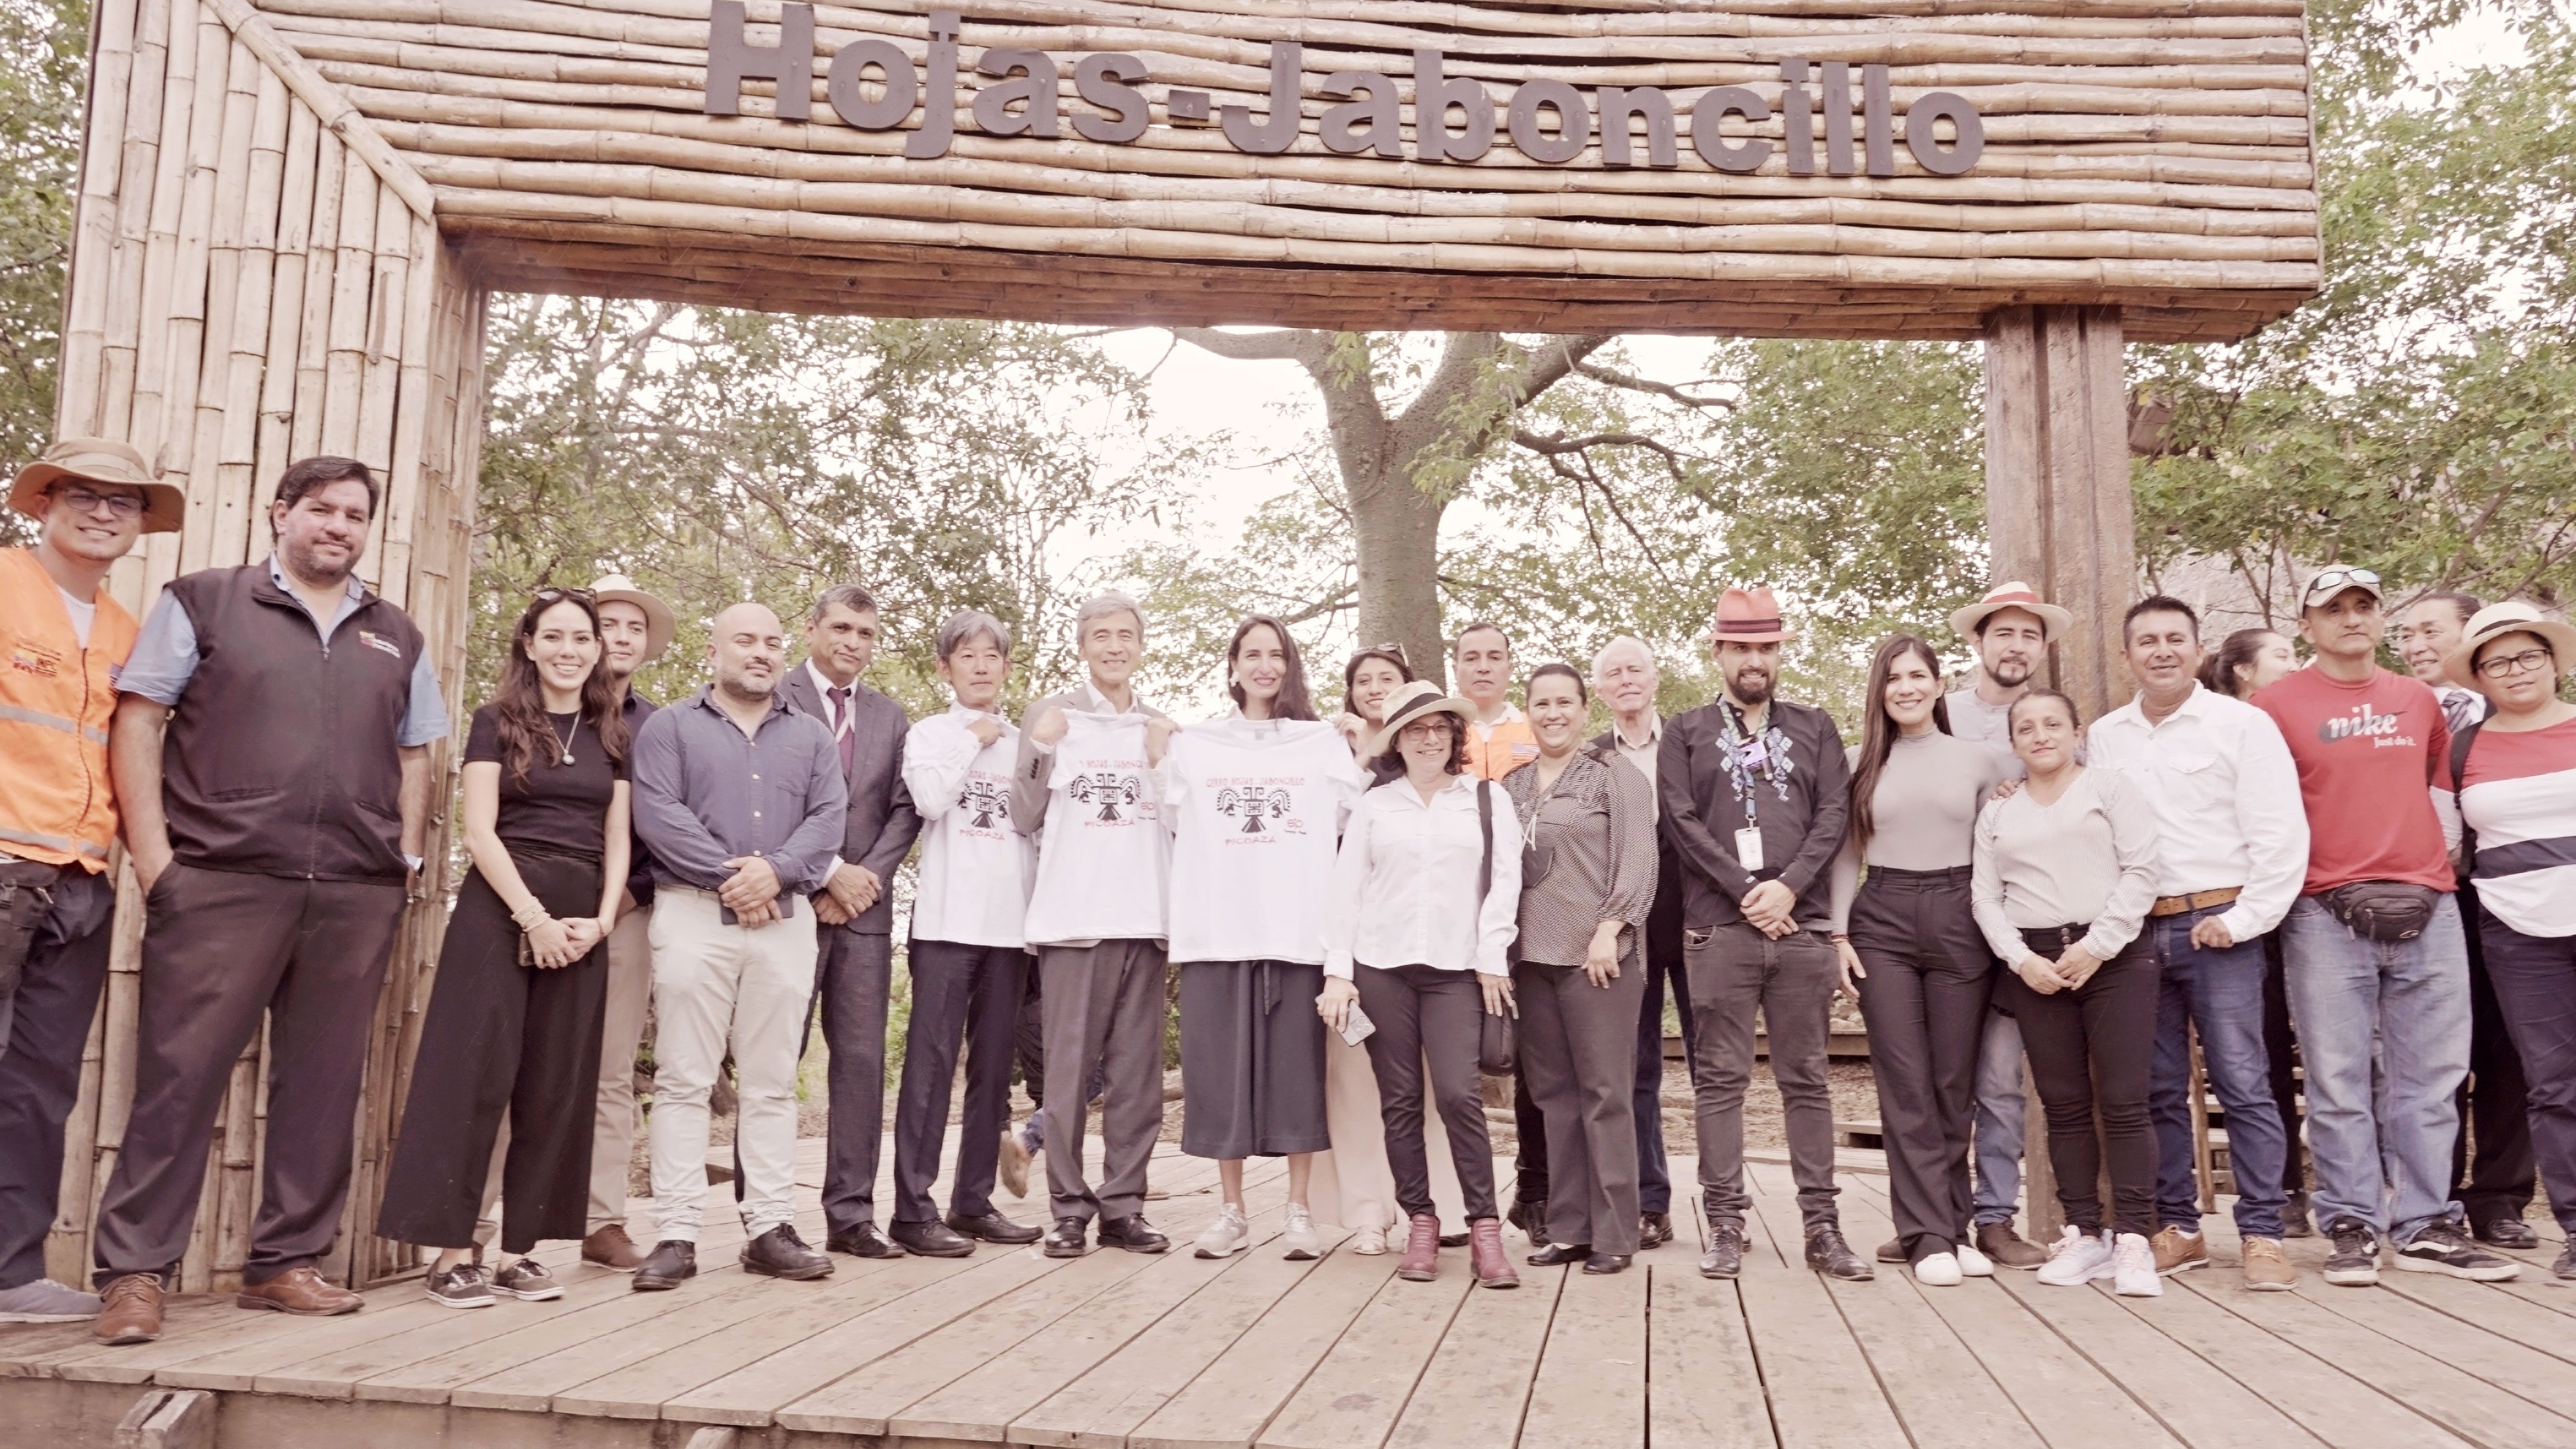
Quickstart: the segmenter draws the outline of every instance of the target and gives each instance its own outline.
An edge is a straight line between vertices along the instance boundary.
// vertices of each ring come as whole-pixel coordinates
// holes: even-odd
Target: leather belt
[[[2150,917],[2165,917],[2232,903],[2241,896],[2242,887],[2230,887],[2174,896],[2160,897],[2153,904],[2148,913]]]

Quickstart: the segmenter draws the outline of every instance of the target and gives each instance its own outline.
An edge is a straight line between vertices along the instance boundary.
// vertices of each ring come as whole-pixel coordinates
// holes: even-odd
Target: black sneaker
[[[1851,1250],[1837,1226],[1823,1225],[1809,1229],[1806,1235],[1804,1256],[1807,1266],[1829,1277],[1846,1281],[1866,1281],[1874,1278],[1874,1268]]]
[[[791,1224],[781,1223],[747,1242],[740,1253],[740,1263],[745,1271],[790,1281],[809,1281],[830,1275],[834,1270],[830,1257],[805,1245]]]
[[[2521,1264],[2478,1246],[2458,1224],[2442,1221],[2421,1229],[2413,1239],[2397,1247],[2393,1264],[2402,1270],[2439,1273],[2480,1282],[2512,1280],[2520,1275]]]
[[[2326,1232],[2330,1245],[2321,1274],[2327,1283],[2340,1286],[2374,1286],[2378,1283],[2379,1246],[2377,1238],[2370,1228],[2350,1218],[2339,1218],[2327,1225]]]
[[[482,1266],[467,1260],[444,1272],[431,1272],[425,1282],[426,1295],[432,1301],[448,1308],[469,1309],[493,1306],[496,1300],[491,1286],[486,1282]]]
[[[525,1301],[549,1301],[562,1297],[562,1288],[545,1267],[531,1258],[523,1257],[500,1268],[493,1276],[493,1288],[496,1293],[515,1297]]]
[[[1699,1272],[1705,1277],[1716,1279],[1736,1279],[1740,1274],[1745,1244],[1743,1228],[1738,1222],[1710,1223],[1709,1242],[1699,1262]]]
[[[2519,1217],[2504,1217],[2495,1219],[2475,1230],[2475,1240],[2494,1247],[2526,1251],[2540,1248],[2541,1240],[2529,1224]]]
[[[679,1283],[697,1274],[693,1242],[682,1240],[661,1240],[634,1271],[632,1285],[633,1291],[661,1291],[676,1288]]]

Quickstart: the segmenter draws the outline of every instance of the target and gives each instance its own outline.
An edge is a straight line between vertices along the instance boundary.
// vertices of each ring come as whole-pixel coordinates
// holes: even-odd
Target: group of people
[[[431,1250],[426,1292],[459,1309],[562,1293],[533,1248],[561,1238],[650,1291],[696,1274],[713,1096],[731,1072],[743,1269],[793,1280],[829,1275],[833,1254],[963,1256],[981,1243],[1167,1251],[1143,1207],[1162,1114],[1167,991],[1177,976],[1185,1151],[1218,1163],[1220,1211],[1193,1248],[1218,1259],[1253,1245],[1244,1162],[1287,1159],[1277,1249],[1312,1258],[1324,1222],[1423,1281],[1460,1245],[1479,1284],[1514,1286],[1503,1223],[1531,1239],[1526,1262],[1614,1274],[1675,1235],[1659,1111],[1667,990],[1690,1057],[1708,1276],[1735,1277],[1745,1256],[1744,1099],[1759,1055],[1778,1081],[1809,1266],[1842,1280],[1874,1274],[1840,1231],[1827,1055],[1836,992],[1856,995],[1870,1034],[1897,1236],[1874,1255],[1938,1286],[2012,1267],[2137,1295],[2207,1261],[2191,1137],[2193,1041],[2224,1111],[2246,1286],[2294,1286],[2282,1240],[2318,1224],[2330,1284],[2370,1284],[2383,1264],[2480,1280],[2514,1276],[2535,1163],[2562,1226],[2576,1221],[2576,707],[2559,698],[2576,631],[2527,605],[2426,595],[2398,632],[2413,679],[2375,663],[2389,623],[2377,574],[2336,564],[2307,581],[2299,622],[2313,662],[2257,630],[2205,652],[2191,606],[2152,595],[2122,621],[2134,699],[2094,721],[2034,677],[2074,618],[2024,584],[2005,584],[1950,619],[1979,675],[1952,693],[1930,640],[1894,635],[1872,658],[1856,745],[1823,710],[1778,697],[1784,620],[1767,588],[1728,589],[1709,632],[1720,697],[1664,720],[1653,653],[1633,638],[1519,675],[1505,631],[1480,622],[1454,639],[1449,694],[1387,644],[1350,659],[1338,708],[1319,705],[1285,623],[1243,619],[1222,658],[1232,711],[1182,726],[1135,692],[1149,621],[1132,598],[1100,594],[1074,620],[1082,683],[1006,719],[1010,629],[971,610],[941,623],[934,646],[951,707],[919,722],[867,682],[882,620],[863,588],[832,587],[806,611],[800,664],[776,614],[746,601],[713,618],[704,687],[660,709],[629,685],[673,640],[670,606],[621,576],[530,598],[461,756],[466,876],[448,921],[375,1230]],[[10,501],[43,529],[0,568],[0,1321],[94,1321],[105,1343],[151,1341],[195,1222],[212,1125],[239,1055],[266,1022],[269,1129],[240,1305],[317,1316],[361,1306],[323,1273],[346,1204],[352,1127],[383,976],[434,808],[427,748],[450,727],[419,629],[356,578],[380,491],[354,459],[302,459],[278,480],[270,558],[177,578],[139,625],[102,588],[140,532],[178,529],[185,500],[120,443],[67,439],[18,476]],[[93,1295],[44,1277],[67,1119],[107,965],[111,847],[121,838],[146,904],[134,1101],[95,1224]],[[822,1249],[794,1226],[797,1069],[818,1019],[831,1053]],[[896,871],[919,843],[889,1218],[876,1222]],[[2015,1233],[2024,1068],[2043,1107],[2063,1233],[2043,1246]],[[653,1014],[652,1245],[627,1236],[635,1054]],[[1512,1074],[1519,1142],[1510,1207],[1499,1200],[1478,1075]],[[1049,1224],[1015,1222],[992,1196],[1042,1145]],[[2306,1199],[2291,1124],[2294,1038],[2316,1186]],[[962,1126],[945,1214],[934,1198],[961,1061]],[[1009,1126],[1015,1066],[1039,1112],[1025,1134]],[[1104,1143],[1096,1182],[1082,1151],[1094,1102]]]

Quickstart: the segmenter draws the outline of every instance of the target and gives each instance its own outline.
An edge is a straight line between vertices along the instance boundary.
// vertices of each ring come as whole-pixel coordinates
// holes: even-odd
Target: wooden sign
[[[2320,257],[2299,0],[2022,0],[1964,9],[1941,0],[1736,0],[1537,9],[1405,0],[1026,0],[938,12],[763,0],[264,0],[267,24],[348,98],[433,192],[440,227],[490,286],[881,314],[986,316],[1088,323],[1253,323],[1969,338],[1999,305],[2116,304],[2137,340],[2240,337],[2315,291]]]

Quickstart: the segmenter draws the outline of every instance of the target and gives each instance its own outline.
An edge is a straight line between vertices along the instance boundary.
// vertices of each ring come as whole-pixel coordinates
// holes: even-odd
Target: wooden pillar
[[[2120,312],[2115,306],[2024,306],[2001,309],[1986,318],[1986,483],[1993,580],[2022,579],[2074,614],[2074,627],[2049,651],[2048,680],[2075,700],[2087,723],[2127,700],[2132,689],[2118,658],[2121,615],[2137,590]],[[2041,1103],[2027,1083],[2023,1178],[2029,1237],[2046,1243],[2062,1228]]]

